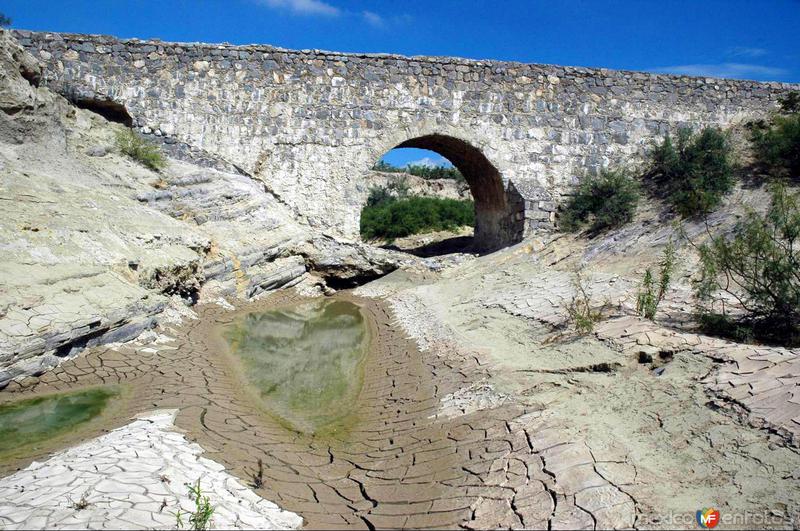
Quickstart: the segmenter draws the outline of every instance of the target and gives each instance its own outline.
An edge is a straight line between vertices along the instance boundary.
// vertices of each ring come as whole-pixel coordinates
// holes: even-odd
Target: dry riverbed
[[[218,328],[240,313],[284,305],[300,298],[286,291],[233,312],[214,306],[200,308],[196,319],[187,319],[182,325],[165,327],[151,342],[91,350],[40,378],[29,378],[8,386],[2,396],[20,398],[102,384],[126,385],[131,395],[103,425],[118,428],[129,413],[153,411],[162,432],[175,410],[178,432],[169,441],[192,456],[187,470],[171,471],[175,477],[208,479],[212,501],[221,505],[222,524],[244,525],[230,515],[235,512],[215,486],[214,473],[229,473],[253,485],[260,458],[264,471],[257,493],[287,510],[301,515],[309,527],[361,527],[536,526],[544,526],[554,510],[551,472],[546,470],[525,429],[540,413],[515,404],[493,401],[491,388],[478,384],[487,378],[476,359],[453,353],[447,357],[425,355],[404,334],[384,305],[371,300],[343,296],[361,305],[371,327],[371,351],[365,362],[363,387],[356,405],[358,419],[346,432],[319,437],[293,431],[257,406],[233,367]],[[44,468],[39,463],[1,481],[5,500],[1,514],[8,526],[26,527],[44,522],[51,526],[98,521],[96,512],[122,511],[113,522],[162,527],[183,502],[178,488],[151,488],[172,482],[163,467],[153,467],[136,480],[135,492],[107,492],[98,477],[115,482],[125,467],[114,466],[91,477],[79,477],[53,495],[50,473],[60,477],[77,453],[73,450],[53,457]],[[108,450],[119,433],[135,440],[152,438],[137,421],[89,443]],[[563,503],[561,518],[575,518],[575,508]],[[482,399],[487,390],[493,409],[481,411]],[[87,451],[86,466],[92,464],[99,452]],[[46,457],[43,449],[28,456],[27,460]],[[201,462],[192,443],[204,449]],[[460,395],[463,405],[447,408]],[[96,433],[87,427],[83,437]],[[81,499],[89,504],[79,509]]]
[[[125,496],[121,521],[143,526],[174,526],[173,511],[189,502],[183,483],[201,479],[220,512],[214,525],[247,527],[262,518],[287,528],[302,523],[308,527],[627,528],[694,528],[694,511],[713,506],[724,514],[761,515],[765,527],[791,527],[794,508],[800,500],[800,459],[790,431],[756,408],[747,411],[728,395],[726,377],[753,355],[722,342],[684,332],[669,331],[626,314],[624,300],[635,284],[600,267],[587,276],[594,294],[614,300],[614,311],[590,336],[576,337],[563,329],[563,301],[572,295],[570,276],[525,244],[490,256],[462,261],[440,273],[402,270],[338,297],[359,305],[369,327],[370,350],[363,362],[363,385],[346,428],[317,434],[297,432],[259,403],[239,371],[219,328],[246,313],[290,306],[307,299],[288,289],[233,309],[215,305],[200,306],[180,324],[167,324],[135,342],[90,350],[45,375],[12,383],[0,396],[7,400],[100,385],[114,385],[129,390],[111,413],[53,444],[62,447],[96,436],[104,429],[119,429],[89,442],[95,450],[116,446],[103,440],[126,429],[135,440],[168,445],[179,459],[151,469],[134,484],[162,486],[143,492],[105,493],[97,477],[80,479],[44,502],[50,481],[41,474],[55,474],[74,451],[0,480],[0,517],[8,527],[41,526],[42,516],[89,525],[100,511],[120,510],[110,500]],[[4,473],[46,457],[52,444],[6,462]],[[180,479],[166,484],[160,478],[166,466],[178,466],[168,474]],[[8,503],[24,490],[35,503]],[[121,472],[111,467],[99,475],[114,481]],[[248,505],[237,521],[237,495]],[[78,511],[74,502],[85,495],[89,506]],[[129,422],[129,417],[146,413],[151,420]]]

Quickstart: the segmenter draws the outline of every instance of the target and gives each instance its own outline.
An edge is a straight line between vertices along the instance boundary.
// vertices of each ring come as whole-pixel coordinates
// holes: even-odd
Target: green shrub
[[[788,114],[796,113],[800,113],[800,92],[796,91],[790,91],[787,95],[779,98],[779,102],[782,112]]]
[[[591,333],[594,329],[595,324],[602,319],[604,311],[609,305],[608,300],[599,306],[593,302],[587,292],[580,271],[574,272],[573,284],[575,291],[570,302],[564,306],[568,315],[569,321],[579,335],[585,335]]]
[[[800,338],[800,196],[787,190],[783,184],[778,183],[771,186],[771,205],[764,216],[751,210],[735,227],[731,239],[721,235],[712,238],[709,243],[699,247],[701,262],[701,276],[696,285],[696,294],[705,314],[719,313],[712,309],[718,301],[722,304],[722,315],[726,314],[723,300],[718,294],[724,293],[736,300],[744,313],[737,326],[750,328],[755,336],[786,344],[795,344]],[[720,320],[716,319],[715,324],[720,326]]]
[[[659,279],[657,288],[650,268],[646,269],[642,284],[637,296],[637,313],[643,317],[653,320],[657,311],[658,306],[662,300],[669,286],[674,269],[675,263],[675,249],[674,245],[671,241],[664,250],[661,261],[659,265],[660,269]]]
[[[124,129],[117,132],[116,137],[116,145],[120,152],[152,170],[159,171],[166,166],[166,160],[159,147],[148,142],[131,129]]]
[[[394,181],[385,186],[374,186],[370,188],[368,198],[366,203],[368,207],[373,207],[387,204],[391,202],[409,197],[410,193],[409,187],[405,181]]]
[[[8,17],[2,13],[0,11],[0,28],[9,26],[12,24],[12,20]]]
[[[405,179],[396,181],[389,183],[387,187],[389,191],[392,196],[398,199],[403,199],[409,197],[410,193],[410,188]]]
[[[410,174],[426,179],[450,179],[458,181],[465,181],[465,179],[458,169],[454,167],[434,166],[412,165],[405,166],[405,171]]]
[[[392,239],[420,233],[441,230],[452,230],[465,225],[474,226],[474,202],[430,197],[409,197],[400,199],[393,198],[385,202],[366,206],[362,209],[360,225],[361,236],[365,239]]]
[[[369,195],[367,199],[366,207],[374,207],[395,201],[397,198],[393,195],[391,193],[387,187],[379,186],[370,187]]]
[[[651,154],[651,175],[658,191],[664,194],[677,211],[684,217],[689,217],[708,214],[718,206],[724,196],[732,190],[734,182],[731,144],[727,136],[718,128],[708,127],[695,134],[688,127],[678,130],[677,143],[673,144],[671,137],[667,135],[661,144],[655,146]]]
[[[757,160],[767,172],[779,177],[788,177],[800,181],[800,112],[786,116],[776,116],[769,125],[764,124],[760,127],[756,126],[752,130],[752,139]]]
[[[578,230],[590,221],[590,229],[594,232],[619,226],[630,221],[635,213],[639,198],[639,185],[627,172],[620,170],[605,170],[597,177],[589,176],[583,179],[561,213],[559,219],[559,225],[561,229],[570,232]]]
[[[195,506],[195,510],[189,513],[188,521],[192,529],[196,531],[202,531],[210,528],[211,519],[216,509],[211,505],[209,496],[203,495],[200,484],[199,478],[195,485],[188,485],[190,499],[194,500]],[[176,524],[179,529],[183,529],[183,515],[180,508],[176,514]]]

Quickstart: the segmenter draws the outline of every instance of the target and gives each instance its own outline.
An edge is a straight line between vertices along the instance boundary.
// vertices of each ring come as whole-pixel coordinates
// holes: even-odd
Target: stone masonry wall
[[[347,237],[357,238],[359,212],[365,188],[365,175],[383,153],[404,142],[429,135],[451,136],[477,148],[494,168],[506,192],[506,205],[483,205],[492,212],[486,221],[516,232],[513,241],[532,228],[551,224],[556,204],[581,175],[611,164],[629,164],[641,158],[651,141],[682,125],[728,124],[764,115],[776,106],[777,97],[799,85],[650,74],[637,72],[450,58],[335,53],[315,50],[294,51],[260,45],[244,46],[175,43],[116,39],[112,37],[15,31],[17,39],[45,64],[44,83],[69,97],[122,104],[142,131],[171,136],[220,156],[255,175],[310,225]],[[478,211],[483,200],[473,178],[472,185]]]

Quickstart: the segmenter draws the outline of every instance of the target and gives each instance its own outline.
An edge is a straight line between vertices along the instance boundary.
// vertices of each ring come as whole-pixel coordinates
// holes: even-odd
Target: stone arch
[[[437,153],[448,159],[464,176],[470,188],[475,205],[476,221],[473,248],[477,251],[491,251],[518,241],[521,235],[515,221],[515,214],[519,207],[518,202],[510,198],[500,171],[487,157],[480,148],[461,138],[439,133],[431,133],[417,136],[389,144],[389,148],[382,151],[377,157],[394,148],[417,148],[426,149]]]
[[[90,90],[81,90],[74,88],[64,94],[66,98],[79,108],[91,111],[102,116],[110,121],[122,124],[128,127],[132,127],[134,123],[133,118],[124,104],[120,103],[109,97]]]

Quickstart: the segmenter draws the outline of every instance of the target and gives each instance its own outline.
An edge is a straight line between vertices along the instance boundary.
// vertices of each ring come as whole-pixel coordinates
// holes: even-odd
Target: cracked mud
[[[178,408],[176,424],[205,450],[204,456],[220,463],[237,478],[253,478],[259,458],[263,461],[263,485],[257,492],[286,510],[300,514],[308,527],[455,527],[545,527],[554,523],[565,526],[630,526],[635,518],[632,498],[602,477],[601,468],[615,463],[596,460],[587,446],[564,440],[558,429],[550,430],[541,411],[505,401],[492,394],[491,387],[477,387],[477,405],[450,403],[487,375],[475,358],[465,358],[454,352],[447,357],[420,352],[413,341],[405,337],[384,305],[359,299],[373,331],[371,353],[366,360],[364,385],[357,402],[358,422],[344,435],[309,436],[292,430],[258,409],[239,381],[217,327],[241,313],[292,299],[284,294],[230,313],[211,306],[203,309],[201,318],[167,331],[175,339],[162,341],[162,349],[152,349],[149,362],[126,363],[125,349],[96,349],[39,378],[30,378],[8,386],[10,394],[26,395],[101,383],[128,383],[133,390],[126,411]]]
[[[799,456],[791,444],[793,434],[754,429],[741,420],[725,387],[738,370],[746,373],[734,382],[753,380],[745,347],[669,330],[631,317],[617,317],[600,324],[594,337],[566,340],[552,335],[545,323],[558,320],[559,299],[569,294],[569,278],[527,266],[522,252],[512,251],[486,265],[467,265],[454,279],[442,278],[418,288],[408,288],[425,279],[406,272],[356,290],[373,299],[342,293],[336,298],[360,305],[370,331],[370,349],[363,366],[364,382],[354,406],[357,419],[345,430],[305,434],[269,412],[244,379],[221,331],[251,313],[290,307],[307,299],[286,290],[233,310],[206,304],[180,325],[166,325],[139,342],[92,349],[43,376],[12,382],[2,394],[8,400],[111,383],[129,390],[129,396],[103,422],[102,427],[122,426],[131,415],[145,411],[178,409],[175,425],[203,449],[203,457],[215,463],[282,509],[300,515],[308,528],[462,527],[467,528],[675,528],[664,515],[684,513],[707,500],[725,509],[770,510],[780,528],[790,524],[789,510],[798,496]],[[61,439],[51,448],[45,447],[2,465],[5,473],[70,442]],[[502,284],[524,274],[530,278],[529,291],[503,291]],[[100,432],[98,424],[77,431],[72,440],[80,441]],[[611,291],[627,289],[600,276],[595,284]],[[780,365],[789,354],[768,356],[762,349],[760,356]],[[741,359],[740,370],[714,360]],[[472,289],[456,288],[473,273]],[[640,352],[650,352],[652,363],[641,364]],[[755,409],[749,423],[756,425],[760,409]],[[259,459],[264,472],[256,483]],[[21,526],[37,521],[21,518]]]

